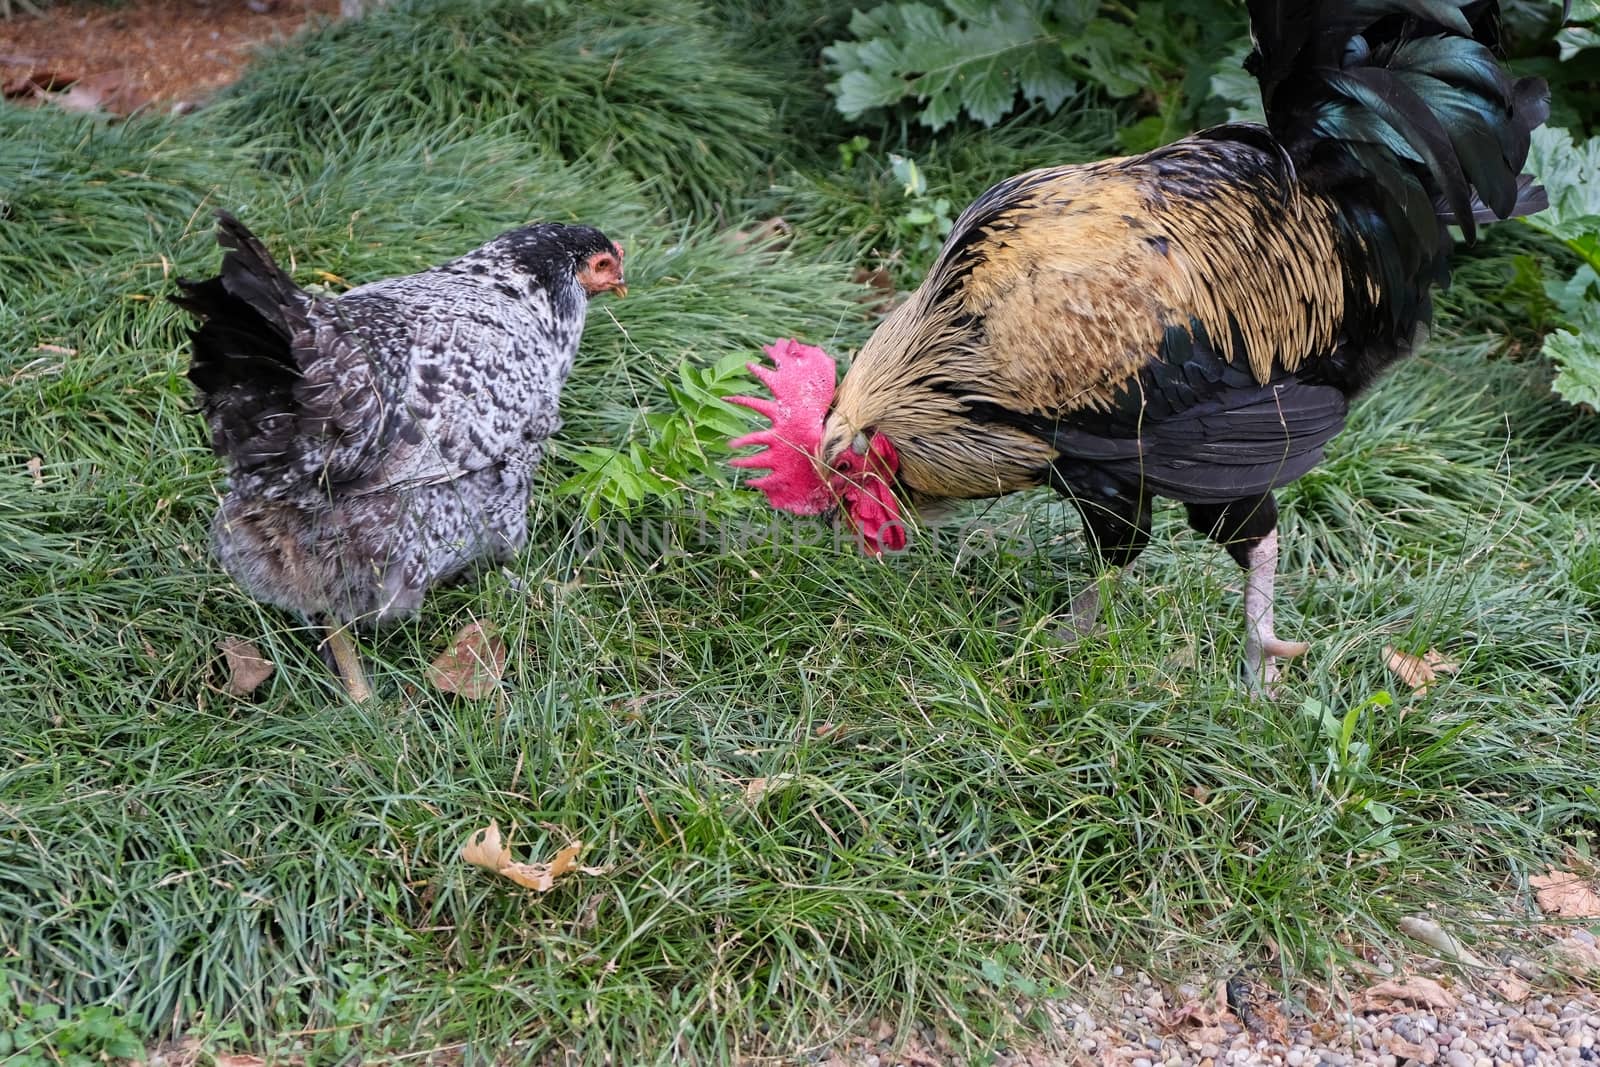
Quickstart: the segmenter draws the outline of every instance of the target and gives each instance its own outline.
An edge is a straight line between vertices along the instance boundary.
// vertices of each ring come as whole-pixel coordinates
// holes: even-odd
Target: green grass
[[[244,129],[272,143],[266,165],[285,168],[302,153],[345,152],[378,130],[415,136],[460,123],[508,122],[535,145],[534,151],[579,164],[599,203],[644,178],[673,203],[702,214],[716,211],[741,191],[762,183],[766,166],[785,143],[777,109],[788,88],[777,74],[751,61],[751,54],[699,5],[687,0],[614,0],[605,4],[507,3],[502,0],[465,0],[449,4],[402,0],[378,17],[336,25],[297,47],[259,61],[213,114],[225,130]]]
[[[1492,240],[1465,262],[1434,342],[1362,404],[1323,467],[1286,492],[1280,632],[1315,643],[1278,702],[1248,699],[1233,678],[1242,643],[1236,568],[1163,509],[1151,551],[1111,593],[1106,632],[1072,647],[1052,637],[1060,609],[1092,575],[1069,509],[1041,494],[963,510],[901,558],[870,562],[814,524],[772,519],[713,462],[694,490],[728,515],[708,528],[660,503],[585,520],[586,499],[556,492],[575,448],[623,446],[670,406],[664,384],[684,360],[700,365],[790,334],[848,352],[870,329],[850,273],[916,251],[916,237],[884,228],[905,207],[887,167],[888,135],[845,172],[819,130],[794,155],[776,109],[815,106],[771,91],[760,72],[805,69],[806,27],[612,3],[573,6],[561,36],[540,38],[541,5],[390,10],[271,58],[213,114],[101,126],[76,117],[0,111],[0,799],[0,1034],[40,1033],[12,1004],[60,1004],[60,1044],[102,1004],[147,1039],[188,1031],[220,1049],[297,1050],[313,1061],[471,1043],[468,1058],[800,1056],[876,1019],[937,1024],[976,1050],[1040,1029],[1040,998],[1072,991],[1080,962],[1221,974],[1279,948],[1286,973],[1306,975],[1368,945],[1394,949],[1401,915],[1469,915],[1568,845],[1593,848],[1599,775],[1600,426],[1554,403],[1498,301],[1525,242]],[[368,642],[383,701],[358,709],[337,698],[306,634],[241,594],[204,552],[218,473],[183,378],[183,322],[159,297],[215,264],[209,211],[237,211],[306,282],[359,281],[429,265],[533,216],[588,220],[627,244],[631,296],[596,303],[564,405],[567,426],[531,507],[536,536],[514,567],[434,594],[423,617]],[[586,34],[662,39],[734,51],[762,62],[697,62],[718,125],[747,122],[697,157],[703,127],[663,113],[638,145],[594,136],[624,107],[675,95],[676,52],[618,66],[619,103],[581,56],[547,83],[529,80]],[[1002,172],[1110,152],[1113,116],[1085,113],[910,149],[956,208]],[[521,858],[544,858],[574,835],[605,870],[536,896],[457,861],[460,844],[494,817]],[[492,620],[513,650],[501,696],[469,703],[422,686],[423,666],[468,619]],[[1383,644],[1442,649],[1464,666],[1425,699],[1406,703],[1381,664]],[[217,641],[250,636],[279,667],[251,701],[224,695]],[[735,252],[719,234],[777,212],[797,226],[788,251]],[[1362,709],[1349,748],[1324,723],[1386,690],[1399,702]],[[445,55],[444,40],[469,31],[487,58]],[[690,178],[682,197],[655,181],[662,165]],[[744,784],[761,776],[774,785],[752,804]]]

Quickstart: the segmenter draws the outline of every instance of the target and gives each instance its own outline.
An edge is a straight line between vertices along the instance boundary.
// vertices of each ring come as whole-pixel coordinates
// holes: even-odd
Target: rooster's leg
[[[356,703],[363,703],[372,698],[372,692],[366,678],[356,646],[351,638],[349,626],[333,625],[330,621],[323,647],[331,656],[334,668],[351,700]]]
[[[1275,635],[1274,618],[1275,577],[1278,559],[1277,510],[1274,498],[1269,494],[1220,505],[1188,505],[1190,525],[1224,546],[1246,572],[1244,603],[1246,630],[1244,673],[1251,693],[1273,695],[1278,674],[1277,661],[1302,655],[1310,647],[1304,642],[1284,641]]]
[[[1247,684],[1252,692],[1273,695],[1278,673],[1277,660],[1294,658],[1305,653],[1310,646],[1305,642],[1287,641],[1277,638],[1274,629],[1274,589],[1278,555],[1278,536],[1275,529],[1250,547],[1247,554],[1248,566],[1244,603],[1247,627],[1246,636],[1245,671]]]
[[[1111,574],[1097,579],[1071,600],[1068,610],[1068,617],[1061,628],[1063,637],[1070,640],[1090,635],[1098,630],[1098,620],[1102,606],[1102,584],[1115,581],[1120,574],[1148,545],[1151,533],[1151,511],[1148,496],[1112,496],[1103,502],[1090,503],[1082,499],[1076,499],[1083,521],[1086,538],[1097,559]]]

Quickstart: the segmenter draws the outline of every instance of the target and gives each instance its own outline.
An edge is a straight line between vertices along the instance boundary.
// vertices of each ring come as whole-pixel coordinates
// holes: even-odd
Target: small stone
[[[880,1057],[875,1054],[869,1054],[863,1059],[864,1067],[880,1067]]]
[[[1444,1062],[1451,1067],[1473,1067],[1474,1063],[1473,1058],[1468,1054],[1457,1049],[1451,1049],[1445,1053]]]
[[[1520,1056],[1528,1067],[1536,1067],[1539,1057],[1539,1049],[1532,1044],[1524,1045]]]
[[[1305,1050],[1299,1047],[1296,1047],[1289,1050],[1285,1058],[1288,1067],[1302,1067],[1305,1061]]]
[[[1480,1055],[1474,1062],[1474,1067],[1494,1067],[1494,1061],[1491,1057],[1484,1055]]]
[[[1154,1067],[1152,1060],[1147,1057],[1138,1057],[1133,1059],[1131,1067]]]
[[[1111,970],[1112,975],[1115,977],[1121,977],[1124,973],[1124,968],[1120,965],[1114,965]]]

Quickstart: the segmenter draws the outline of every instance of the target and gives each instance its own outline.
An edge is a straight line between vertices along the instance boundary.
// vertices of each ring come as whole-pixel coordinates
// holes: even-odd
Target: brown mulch
[[[57,1],[37,15],[21,14],[0,22],[0,81],[8,104],[31,104],[46,99],[72,107],[80,104],[64,100],[75,83],[83,109],[127,113],[142,107],[194,107],[237,78],[256,48],[284,41],[310,24],[331,20],[338,14],[339,0],[136,0],[115,4]]]

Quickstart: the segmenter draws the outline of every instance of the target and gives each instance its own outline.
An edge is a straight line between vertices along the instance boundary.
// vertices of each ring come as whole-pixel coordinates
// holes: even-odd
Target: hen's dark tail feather
[[[282,454],[284,442],[278,438],[292,430],[292,418],[274,418],[292,411],[294,386],[300,375],[291,346],[295,334],[307,326],[304,314],[306,297],[247,228],[227,212],[218,212],[218,242],[226,249],[219,277],[198,281],[179,279],[179,292],[168,299],[200,319],[200,324],[190,331],[192,359],[188,375],[201,394],[201,406],[213,431],[213,448],[247,467]]]
[[[1540,78],[1511,79],[1497,59],[1499,12],[1496,0],[1248,0],[1255,49],[1246,64],[1260,82],[1269,127],[1290,154],[1305,181],[1333,194],[1365,185],[1364,201],[1376,208],[1389,234],[1368,232],[1377,219],[1351,219],[1365,237],[1384,237],[1406,263],[1398,273],[1417,281],[1449,241],[1442,223],[1458,224],[1470,241],[1479,222],[1531,213],[1546,206],[1543,191],[1522,175],[1532,132],[1548,115],[1548,90]]]

